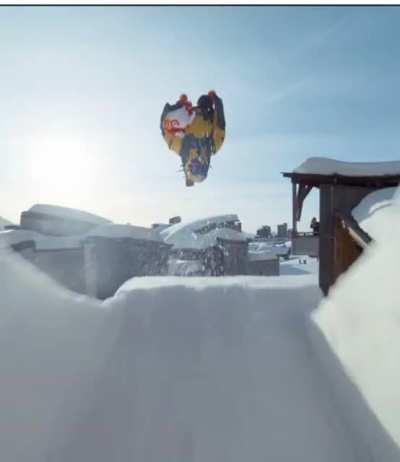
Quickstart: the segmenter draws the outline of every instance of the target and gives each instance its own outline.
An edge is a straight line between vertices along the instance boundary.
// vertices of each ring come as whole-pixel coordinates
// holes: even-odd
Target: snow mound
[[[309,315],[322,298],[314,277],[313,283],[305,276],[278,277],[176,278],[136,278],[121,288],[117,295],[102,304],[84,297],[75,297],[55,284],[17,256],[0,251],[0,266],[5,269],[0,280],[0,402],[0,443],[2,459],[15,462],[128,461],[225,461],[234,462],[271,460],[313,462],[397,461],[399,456],[366,408],[364,414],[354,413],[365,405],[356,392],[344,405],[338,405],[335,389],[343,399],[348,382],[343,374],[332,382],[321,370],[315,344],[310,342]]]
[[[373,216],[379,219],[379,226],[374,227],[375,242],[367,249],[364,254],[337,282],[330,292],[328,298],[322,302],[314,318],[324,333],[330,345],[346,369],[349,375],[363,393],[369,404],[387,430],[398,444],[400,444],[400,370],[397,363],[400,355],[400,304],[399,279],[400,241],[399,237],[400,225],[400,205],[398,197],[390,207],[380,208]],[[364,213],[371,198],[367,198],[358,211]]]
[[[55,425],[58,413],[74,400],[76,390],[83,388],[94,375],[104,358],[107,341],[106,337],[101,345],[97,344],[97,337],[103,325],[107,309],[99,303],[82,296],[75,296],[63,289],[15,254],[0,251],[0,264],[2,271],[0,282],[0,366],[1,373],[0,390],[0,443],[2,460],[20,462],[44,462],[51,439],[56,436]],[[69,424],[74,417],[63,410],[63,416]],[[58,431],[64,431],[57,420]]]
[[[365,163],[355,162],[345,162],[323,157],[312,157],[309,158],[293,171],[294,173],[305,174],[332,175],[338,174],[344,176],[389,176],[400,175],[400,161],[372,162]]]

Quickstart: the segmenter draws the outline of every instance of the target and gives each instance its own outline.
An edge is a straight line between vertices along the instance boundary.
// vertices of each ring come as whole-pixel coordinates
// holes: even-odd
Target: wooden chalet
[[[325,296],[336,280],[359,256],[372,239],[359,225],[352,215],[352,211],[366,195],[379,189],[399,186],[400,180],[400,162],[356,163],[341,162],[325,158],[310,158],[292,172],[284,172],[283,176],[291,179],[292,185],[292,253],[317,253],[319,257],[319,285]],[[319,189],[320,202],[319,231],[318,235],[310,233],[305,234],[297,232],[297,223],[301,218],[303,203],[307,196],[314,187]]]

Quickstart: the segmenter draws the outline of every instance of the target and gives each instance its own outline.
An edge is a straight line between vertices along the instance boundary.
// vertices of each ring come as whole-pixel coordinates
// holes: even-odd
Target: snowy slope
[[[322,329],[329,343],[346,368],[349,375],[363,392],[371,407],[378,416],[397,443],[400,444],[400,370],[398,364],[400,352],[400,305],[399,280],[400,242],[399,238],[400,224],[400,205],[398,197],[390,207],[383,207],[374,213],[374,218],[378,219],[379,226],[374,226],[374,234],[375,242],[338,282],[333,289],[328,299],[323,302],[315,316],[315,321]]]
[[[14,253],[12,256],[0,251],[1,276],[0,281],[0,426],[0,448],[1,460],[19,462],[37,462],[46,460],[45,455],[50,440],[53,436],[55,422],[54,418],[58,411],[66,405],[66,400],[73,399],[72,390],[83,388],[94,374],[105,354],[107,339],[99,345],[95,340],[101,330],[107,310],[96,301],[74,296],[61,288],[43,274],[36,271]],[[67,420],[67,415],[65,411],[63,415]]]
[[[0,265],[7,269],[0,281],[0,364],[2,375],[0,383],[0,443],[2,459],[15,462],[90,462],[163,461],[186,462],[200,461],[253,462],[276,461],[321,462],[396,461],[399,456],[356,392],[343,406],[338,405],[338,398],[347,396],[348,381],[340,373],[333,382],[322,371],[315,347],[309,336],[309,316],[321,297],[312,267],[309,273],[293,273],[281,278],[138,278],[125,285],[114,298],[103,304],[81,297],[73,297],[15,257],[0,254]]]

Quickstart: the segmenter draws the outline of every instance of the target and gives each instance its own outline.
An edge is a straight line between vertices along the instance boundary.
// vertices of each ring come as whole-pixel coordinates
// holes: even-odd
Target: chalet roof
[[[314,186],[318,186],[322,184],[337,184],[360,185],[384,187],[397,186],[400,182],[400,161],[372,162],[344,162],[328,158],[316,157],[311,157],[304,162],[292,172],[284,172],[283,176],[291,178],[294,183],[308,184]]]

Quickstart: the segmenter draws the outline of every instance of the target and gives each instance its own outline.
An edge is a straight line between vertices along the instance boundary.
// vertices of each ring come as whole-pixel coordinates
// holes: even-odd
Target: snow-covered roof
[[[369,234],[373,239],[378,240],[386,239],[390,233],[394,233],[392,229],[385,227],[384,223],[388,220],[387,215],[399,214],[400,212],[399,206],[394,207],[399,196],[398,188],[384,188],[373,192],[364,197],[361,201],[352,211],[353,216],[363,230]]]
[[[143,239],[150,240],[161,241],[160,233],[152,229],[144,227],[130,225],[128,224],[111,224],[104,224],[96,227],[85,234],[85,237],[94,236],[113,238],[128,238]]]
[[[79,248],[81,245],[81,241],[79,236],[50,236],[42,234],[32,230],[15,229],[15,230],[0,231],[0,248],[4,248],[24,242],[29,241],[34,241],[37,250],[55,250]]]
[[[168,244],[172,244],[174,249],[193,249],[200,250],[205,249],[214,245],[217,243],[217,238],[240,241],[245,241],[249,238],[247,234],[227,228],[216,228],[205,234],[197,234],[192,231],[185,233],[174,234],[164,241]]]
[[[97,215],[77,209],[46,204],[36,204],[30,208],[28,212],[40,213],[57,217],[86,222],[99,225],[104,224],[111,223],[111,221]]]
[[[379,176],[393,176],[400,175],[400,161],[372,162],[368,162],[364,163],[360,162],[347,162],[321,157],[310,157],[292,172],[297,174],[324,175],[328,176],[333,175],[339,175],[352,177]]]
[[[166,243],[172,244],[174,249],[195,249],[200,250],[215,245],[218,238],[241,241],[245,241],[250,238],[250,235],[229,228],[223,227],[224,223],[239,221],[238,216],[234,214],[232,215],[220,215],[198,220],[188,223],[179,223],[171,226],[161,232],[161,235]],[[209,226],[210,230],[206,230]]]
[[[129,225],[105,224],[96,227],[88,232],[84,234],[69,236],[50,236],[31,230],[20,229],[0,231],[0,248],[9,247],[16,244],[28,241],[34,241],[37,250],[63,250],[77,248],[81,247],[84,239],[93,236],[112,238],[128,238],[143,239],[157,241],[161,241],[160,236],[152,230],[147,228]]]
[[[0,217],[0,229],[4,228],[5,226],[13,224],[11,222],[7,220],[2,217]]]
[[[228,215],[221,215],[213,216],[189,222],[181,222],[170,226],[161,232],[164,239],[168,239],[169,237],[182,231],[188,232],[189,231],[197,231],[203,228],[212,224],[222,224],[228,222],[239,221],[238,215],[234,214],[230,214]]]

